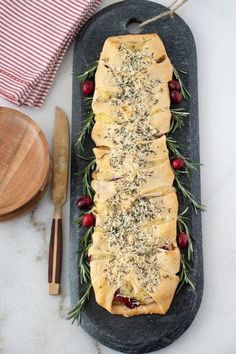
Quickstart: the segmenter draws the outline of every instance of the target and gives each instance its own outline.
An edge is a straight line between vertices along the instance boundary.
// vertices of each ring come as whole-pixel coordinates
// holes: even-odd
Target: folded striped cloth
[[[95,11],[103,0],[0,0],[0,95],[9,101],[19,105],[24,105],[41,107],[51,86],[56,73],[66,51],[80,29]]]

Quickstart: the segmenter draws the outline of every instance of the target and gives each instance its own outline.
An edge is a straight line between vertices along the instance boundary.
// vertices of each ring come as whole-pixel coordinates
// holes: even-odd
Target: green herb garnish
[[[89,299],[92,285],[91,283],[88,283],[83,289],[82,291],[83,295],[80,299],[76,306],[69,312],[66,318],[66,319],[71,320],[72,320],[72,325],[77,319],[79,325],[81,320],[81,315]]]
[[[93,64],[86,70],[81,74],[76,77],[79,79],[79,80],[81,84],[85,82],[85,81],[93,78],[97,69],[98,63],[98,61],[95,61],[94,64]]]
[[[183,83],[183,82],[179,73],[181,73],[187,75],[187,73],[183,71],[179,70],[178,72],[173,66],[173,72],[175,77],[179,82],[180,86],[180,90],[182,95],[184,98],[185,99],[187,99],[191,97],[190,93],[189,92],[186,88],[184,84]]]
[[[173,133],[178,129],[182,129],[184,126],[184,120],[189,114],[189,113],[184,111],[184,108],[181,108],[177,109],[170,109],[172,118],[170,130],[172,134]]]
[[[175,179],[177,186],[177,187],[181,192],[184,198],[188,200],[193,206],[196,214],[198,210],[202,211],[206,211],[206,206],[197,202],[194,197],[192,193],[187,189],[187,185],[181,181],[180,180],[179,176],[179,172],[175,171]]]
[[[192,270],[190,265],[189,264],[185,259],[184,255],[181,252],[181,267],[179,275],[180,279],[179,285],[177,290],[177,294],[178,293],[184,284],[188,284],[191,286],[193,290],[195,290],[195,286],[191,280],[189,273],[189,271],[191,271]]]
[[[82,181],[83,185],[83,194],[86,196],[90,196],[88,197],[93,198],[94,193],[93,189],[91,185],[92,179],[92,173],[95,169],[96,165],[96,160],[94,159],[89,163],[83,171],[82,171],[84,176]]]
[[[86,136],[91,133],[95,122],[94,119],[94,115],[92,111],[89,111],[87,116],[86,117],[82,122],[81,129],[78,135],[78,140],[77,138],[76,146],[82,151],[84,151],[84,144]]]
[[[187,234],[188,238],[188,247],[187,254],[189,262],[192,258],[193,254],[193,249],[192,236],[187,225],[187,222],[189,222],[189,218],[185,216],[189,208],[188,207],[178,215],[177,222],[178,228],[180,232],[183,232]]]

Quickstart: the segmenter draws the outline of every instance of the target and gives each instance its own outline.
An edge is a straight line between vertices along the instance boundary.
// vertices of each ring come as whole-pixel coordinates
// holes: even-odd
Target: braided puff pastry
[[[95,79],[95,92],[92,105],[95,116],[95,124],[91,135],[96,145],[94,150],[97,168],[93,175],[92,186],[95,192],[93,213],[96,217],[96,226],[92,237],[93,243],[89,250],[91,270],[91,279],[97,303],[113,314],[128,316],[143,314],[165,314],[169,309],[179,281],[180,254],[176,241],[176,227],[178,208],[176,193],[173,187],[174,175],[170,164],[165,134],[169,132],[171,116],[168,83],[171,79],[173,70],[161,40],[157,34],[147,34],[143,35],[130,35],[107,38],[101,54]]]

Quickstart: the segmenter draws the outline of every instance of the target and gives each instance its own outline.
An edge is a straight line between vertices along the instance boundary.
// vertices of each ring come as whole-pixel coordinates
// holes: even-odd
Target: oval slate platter
[[[165,316],[153,315],[147,315],[128,318],[112,315],[96,304],[93,292],[82,318],[81,325],[89,334],[108,347],[126,353],[145,353],[159,349],[168,345],[178,338],[189,326],[193,320],[199,308],[202,296],[203,286],[203,269],[201,231],[201,216],[190,209],[189,213],[191,233],[195,236],[193,267],[191,277],[196,287],[195,293],[189,286],[184,286],[175,297],[170,309]],[[166,10],[163,6],[149,1],[141,0],[131,0],[117,3],[102,10],[90,19],[81,31],[76,41],[74,51],[73,76],[73,107],[72,140],[71,189],[70,261],[70,283],[72,306],[77,303],[80,295],[78,256],[76,252],[79,247],[79,232],[81,232],[73,222],[78,215],[78,211],[76,207],[76,198],[82,194],[81,175],[75,174],[85,166],[85,162],[79,158],[75,147],[76,139],[83,117],[82,100],[79,81],[76,76],[90,66],[99,56],[105,39],[110,36],[127,34],[126,25],[133,19],[142,21]],[[189,73],[184,79],[185,83],[191,94],[191,99],[183,103],[190,114],[184,128],[175,136],[178,140],[183,141],[186,146],[185,153],[192,161],[199,161],[198,113],[197,90],[197,67],[195,43],[190,29],[180,17],[175,15],[173,19],[168,17],[146,27],[142,33],[158,33],[164,42],[168,54],[174,66]],[[192,193],[200,200],[200,175],[198,171],[192,177],[189,187]],[[92,141],[89,137],[86,141],[85,150],[87,156],[91,156]],[[184,206],[181,196],[179,196],[180,208]]]

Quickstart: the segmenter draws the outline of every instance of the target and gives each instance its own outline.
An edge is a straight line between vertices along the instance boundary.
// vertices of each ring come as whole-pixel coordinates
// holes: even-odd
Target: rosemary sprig
[[[80,255],[79,265],[80,273],[80,281],[81,285],[86,284],[90,281],[90,267],[88,261],[88,250],[92,243],[90,237],[90,240],[86,246],[82,248]]]
[[[79,228],[82,224],[83,215],[79,216],[75,221],[75,224],[79,226]]]
[[[85,286],[82,291],[83,294],[79,301],[76,305],[68,314],[66,318],[69,320],[72,320],[72,325],[77,319],[79,324],[81,319],[81,315],[89,299],[92,285],[91,286],[90,267],[88,261],[88,250],[92,243],[91,238],[93,231],[93,226],[86,231],[86,232],[80,239],[80,246],[81,251],[79,251],[80,255],[79,264],[80,277],[80,281],[81,285],[85,285]]]
[[[180,108],[178,109],[171,109],[171,114],[172,118],[170,130],[173,134],[177,129],[182,129],[184,126],[184,118],[188,116],[189,114],[189,113],[184,111],[184,108]]]
[[[92,286],[90,282],[89,284],[85,286],[82,292],[83,294],[76,306],[69,312],[66,318],[66,319],[71,320],[72,320],[72,325],[77,319],[79,324],[81,320],[81,315],[89,299],[90,295],[91,288]]]
[[[80,149],[78,150],[84,151],[84,144],[86,136],[91,133],[92,130],[95,123],[94,116],[95,118],[95,116],[92,109],[92,103],[93,97],[84,97],[83,102],[83,108],[87,113],[86,117],[84,118],[82,122],[80,131],[78,135],[78,140],[77,138],[76,146]]]
[[[197,202],[194,197],[192,193],[188,190],[186,184],[181,181],[180,182],[179,176],[179,172],[175,171],[175,180],[178,188],[181,192],[184,198],[186,199],[193,205],[195,213],[199,212],[198,211],[198,210],[202,211],[206,211],[206,206]]]
[[[178,142],[169,136],[168,136],[166,140],[167,141],[167,145],[168,149],[173,155],[173,157],[178,157],[184,160],[185,162],[185,166],[187,170],[197,170],[197,167],[195,166],[199,165],[199,164],[191,162],[188,158],[184,157],[182,153],[180,151],[180,146]]]
[[[81,74],[76,77],[79,79],[80,83],[82,83],[87,80],[93,78],[97,69],[98,63],[98,61],[95,61],[90,67]]]
[[[84,97],[83,100],[83,108],[86,109],[91,110],[92,108],[92,106],[93,96],[89,97]]]
[[[77,319],[79,324],[80,322],[82,313],[89,299],[90,295],[91,288],[90,267],[88,261],[88,250],[91,245],[91,238],[93,230],[93,226],[87,230],[87,231],[80,239],[80,257],[79,261],[80,281],[81,285],[86,284],[82,292],[83,294],[78,303],[68,314],[67,317],[68,320],[72,320],[72,325]],[[92,101],[92,97],[87,97],[89,98],[84,98],[84,109],[88,111],[88,116],[83,120],[81,129],[78,138],[76,146],[78,146],[83,152],[84,146],[85,138],[87,134],[91,133],[94,123],[94,115],[91,108]],[[95,168],[96,163],[94,158],[87,158],[78,154],[79,157],[86,161],[90,161],[86,168],[82,171],[83,175],[82,183],[83,185],[83,194],[92,198],[94,193],[94,192],[91,186],[91,175]],[[96,70],[97,64],[78,77],[82,83],[87,79],[92,77]],[[82,220],[84,213],[74,222],[81,227]],[[91,214],[92,209],[86,212]]]
[[[91,133],[92,130],[95,122],[94,119],[94,113],[91,111],[89,111],[87,116],[82,122],[80,131],[78,135],[78,140],[77,138],[76,146],[82,151],[84,151],[84,144],[86,136]]]
[[[83,248],[87,247],[90,242],[91,242],[91,238],[93,231],[93,227],[90,227],[80,239],[80,246]]]
[[[180,282],[178,287],[177,292],[178,293],[184,284],[188,284],[193,288],[191,289],[195,290],[195,286],[191,280],[190,275],[189,277],[189,272],[191,269],[190,265],[189,264],[185,259],[184,254],[181,253],[181,267],[179,275],[180,278]]]
[[[193,253],[193,238],[190,232],[188,227],[187,222],[189,222],[189,218],[185,216],[189,208],[187,207],[186,209],[179,214],[177,220],[178,228],[180,232],[184,232],[187,234],[188,238],[188,242],[187,257],[189,261],[192,259]]]
[[[186,174],[190,179],[190,171],[194,170],[195,172],[197,169],[196,165],[199,165],[197,164],[192,162],[187,158],[180,152],[180,146],[178,142],[171,137],[169,135],[167,138],[167,145],[169,150],[173,156],[173,157],[177,157],[183,159],[185,163],[184,169],[183,170],[175,171],[175,180],[178,188],[181,192],[183,194],[184,198],[189,200],[189,201],[193,206],[196,214],[198,210],[205,211],[206,207],[203,205],[198,203],[195,199],[193,194],[189,191],[188,190],[186,184],[181,181],[179,177],[182,174]]]
[[[84,97],[84,102],[90,104],[91,104],[93,100],[93,96],[87,96],[89,97]]]
[[[83,156],[80,154],[76,154],[78,157],[85,161],[89,161],[94,160],[94,156],[91,156],[87,157]]]
[[[186,89],[185,85],[184,85],[179,73],[185,74],[186,75],[187,73],[183,71],[179,70],[178,70],[173,67],[173,71],[175,78],[179,81],[181,93],[185,100],[186,99],[187,99],[192,96],[190,95],[189,91]]]
[[[86,167],[82,172],[83,172],[84,176],[82,181],[83,185],[83,194],[90,197],[91,198],[93,198],[94,191],[91,185],[91,181],[92,177],[91,175],[92,173],[95,169],[96,164],[96,160],[94,158]]]

